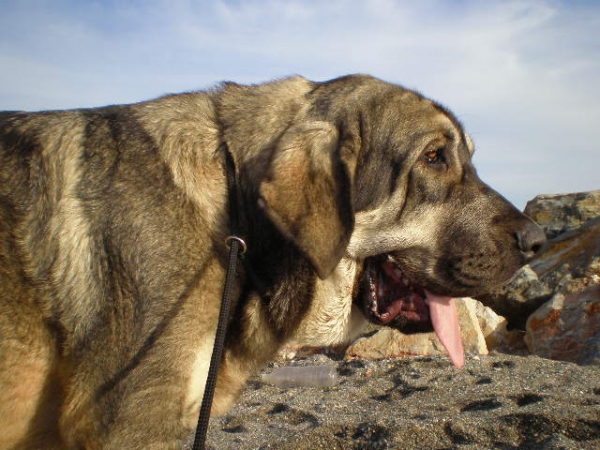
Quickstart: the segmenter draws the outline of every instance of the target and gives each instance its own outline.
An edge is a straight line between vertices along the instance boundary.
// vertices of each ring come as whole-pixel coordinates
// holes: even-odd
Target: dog
[[[233,289],[233,302],[212,411],[221,414],[233,405],[247,378],[270,359],[290,338],[308,345],[337,345],[355,338],[368,320],[409,333],[436,330],[457,367],[463,364],[452,296],[476,296],[505,282],[542,247],[545,238],[540,228],[479,179],[471,162],[474,145],[453,113],[418,93],[362,74],[321,82],[294,77],[251,87],[228,82],[206,91],[171,95],[142,103],[65,111],[5,112],[0,117],[0,449],[175,449],[187,442],[195,426],[213,344],[225,276],[232,211],[238,218],[239,233],[248,246]]]

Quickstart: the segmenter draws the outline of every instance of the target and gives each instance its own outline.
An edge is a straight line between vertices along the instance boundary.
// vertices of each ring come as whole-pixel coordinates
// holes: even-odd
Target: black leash
[[[223,144],[226,159],[229,208],[230,212],[230,230],[232,235],[226,238],[226,243],[229,247],[229,255],[225,283],[213,350],[202,402],[192,450],[204,450],[218,372],[223,353],[231,300],[231,295],[236,282],[237,268],[239,260],[247,250],[246,244],[242,238],[237,236],[239,223],[238,212],[237,185],[235,175],[235,166],[232,157],[225,144]]]

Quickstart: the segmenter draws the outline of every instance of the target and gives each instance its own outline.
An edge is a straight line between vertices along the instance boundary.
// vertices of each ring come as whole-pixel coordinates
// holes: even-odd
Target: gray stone
[[[600,216],[600,190],[595,191],[583,192],[572,194],[539,195],[532,200],[528,202],[525,208],[525,213],[539,224],[545,230],[547,238],[553,238],[565,232],[578,228],[587,221]]]
[[[580,292],[574,291],[567,294],[563,293],[558,293],[531,316],[527,322],[527,331],[525,337],[525,342],[532,353],[547,358],[584,364],[600,364],[600,285],[594,284],[585,288]]]
[[[529,203],[526,212],[543,225],[549,236],[561,232],[548,242],[542,251],[531,263],[520,270],[509,284],[484,299],[501,309],[504,305],[506,315],[512,324],[522,328],[527,317],[525,341],[530,352],[540,356],[584,364],[600,364],[600,216],[600,190],[588,193],[573,194],[564,196],[541,196]]]
[[[547,237],[553,238],[567,231],[575,229],[579,227],[587,221],[600,216],[600,190],[569,194],[545,195],[540,195],[528,202],[524,212],[544,228]]]

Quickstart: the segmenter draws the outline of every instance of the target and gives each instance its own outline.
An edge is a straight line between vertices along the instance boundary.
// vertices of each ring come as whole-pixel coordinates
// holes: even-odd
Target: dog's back
[[[183,299],[191,294],[208,266],[213,231],[223,218],[224,186],[216,150],[216,131],[211,122],[211,105],[204,93],[167,97],[142,104],[69,111],[0,114],[0,429],[0,448],[65,448],[59,434],[68,435],[74,428],[88,430],[87,446],[100,441],[103,424],[94,421],[112,421],[110,403],[120,401],[119,382],[126,377],[130,386],[136,385],[138,361],[147,357],[143,352],[152,347],[181,312]],[[203,198],[195,202],[190,200],[201,186]],[[177,351],[163,364],[177,365]],[[187,390],[185,381],[176,389]]]
[[[36,242],[33,237],[42,232],[40,225],[47,213],[44,196],[51,194],[46,189],[46,180],[37,173],[41,168],[42,150],[32,140],[33,135],[43,134],[43,128],[35,126],[38,116],[21,113],[2,112],[0,116],[0,365],[0,416],[3,430],[0,434],[0,448],[9,449],[18,444],[17,448],[60,448],[60,443],[56,440],[59,400],[61,396],[57,360],[59,348],[49,328],[47,319],[53,314],[50,307],[35,292],[45,287],[33,281],[38,278],[33,272],[41,272],[53,264],[50,256],[39,258],[53,244],[47,239]]]

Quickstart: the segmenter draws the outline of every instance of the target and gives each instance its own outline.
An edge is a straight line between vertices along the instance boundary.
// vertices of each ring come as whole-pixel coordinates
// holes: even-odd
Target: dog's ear
[[[351,177],[348,166],[340,156],[339,136],[336,128],[329,122],[303,122],[290,127],[280,139],[274,151],[269,174],[260,184],[260,203],[271,220],[284,235],[295,243],[308,258],[316,269],[320,278],[326,278],[334,269],[342,257],[348,244],[354,223],[351,201]]]

